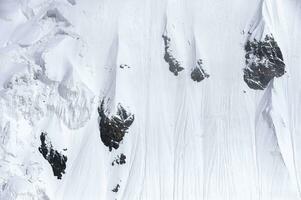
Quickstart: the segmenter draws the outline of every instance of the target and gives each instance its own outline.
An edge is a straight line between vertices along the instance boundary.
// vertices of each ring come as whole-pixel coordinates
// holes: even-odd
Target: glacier
[[[301,103],[301,0],[234,0],[230,1],[214,0],[57,0],[0,0],[0,200],[202,200],[301,200]]]

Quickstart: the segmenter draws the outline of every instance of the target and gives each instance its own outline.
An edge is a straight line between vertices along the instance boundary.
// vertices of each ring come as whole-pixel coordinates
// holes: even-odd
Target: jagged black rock
[[[200,82],[201,81],[205,79],[205,78],[209,78],[209,74],[207,74],[203,68],[203,63],[201,59],[200,58],[197,62],[197,66],[192,70],[191,75],[191,79],[194,81]]]
[[[67,158],[66,156],[53,149],[53,147],[51,143],[47,137],[47,133],[42,132],[40,136],[41,146],[38,148],[40,153],[42,154],[44,158],[48,161],[52,168],[54,175],[55,176],[59,179],[63,178],[62,177],[62,174],[66,174],[65,173]]]
[[[245,45],[245,49],[246,53],[245,57],[246,61],[246,68],[244,68],[244,80],[250,88],[257,90],[261,90],[265,89],[270,81],[275,77],[281,77],[285,72],[285,62],[284,64],[282,53],[277,43],[274,39],[272,35],[266,35],[263,41],[258,41],[255,39],[252,41],[248,41]]]
[[[112,191],[112,192],[117,193],[119,191],[120,185],[118,183],[113,190]]]
[[[126,163],[126,157],[122,152],[120,156],[118,155],[116,159],[112,162],[112,166],[116,165],[115,164],[115,163],[119,165],[122,165]]]
[[[121,105],[122,104],[118,104],[117,108],[117,112],[115,116],[108,117],[108,116],[105,112],[104,104],[104,100],[103,100],[98,108],[99,118],[100,116],[99,123],[100,137],[105,146],[109,147],[110,152],[113,148],[118,150],[120,142],[124,139],[123,138],[126,132],[127,133],[128,129],[132,124],[134,120],[134,115],[126,111]]]
[[[126,64],[121,64],[119,67],[122,69],[126,68],[130,68],[131,67]]]
[[[169,65],[169,69],[176,77],[180,71],[184,70],[184,69],[172,54],[172,52],[170,48],[170,41],[171,39],[166,35],[162,35],[162,37],[164,41],[165,50],[164,59]]]

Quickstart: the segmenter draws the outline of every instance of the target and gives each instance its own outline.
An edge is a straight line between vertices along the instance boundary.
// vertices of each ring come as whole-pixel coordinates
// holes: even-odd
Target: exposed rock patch
[[[114,187],[116,188],[113,188],[112,192],[117,193],[119,191],[120,185],[118,184]]]
[[[164,42],[165,50],[164,59],[169,65],[169,69],[176,77],[180,71],[184,70],[184,69],[172,54],[172,49],[170,47],[170,43],[171,39],[165,34],[163,34],[162,37]]]
[[[245,49],[246,53],[245,57],[246,61],[246,66],[244,69],[244,80],[250,88],[257,90],[261,90],[265,89],[270,81],[275,77],[281,77],[285,72],[285,62],[284,64],[282,53],[277,43],[274,39],[272,35],[266,35],[263,41],[258,41],[255,39],[252,41],[248,41],[245,45]]]
[[[126,68],[130,68],[131,67],[126,64],[121,64],[119,67],[122,69]]]
[[[51,166],[53,170],[54,176],[55,176],[59,179],[63,178],[62,177],[62,174],[66,174],[65,173],[67,158],[66,156],[60,153],[56,150],[54,150],[52,145],[47,136],[47,133],[42,132],[40,136],[41,146],[39,147],[39,151],[43,156],[49,163]]]
[[[126,157],[122,152],[119,157],[119,154],[116,159],[112,162],[112,166],[116,165],[114,164],[122,165],[126,163]]]
[[[99,117],[100,117],[99,122],[100,137],[105,146],[109,147],[110,152],[112,148],[117,149],[119,148],[119,145],[123,138],[128,129],[132,124],[134,120],[134,115],[125,110],[121,105],[122,104],[118,104],[117,108],[117,112],[116,115],[109,117],[109,113],[106,113],[104,106],[104,100],[102,100],[101,104],[98,109]]]
[[[200,58],[197,62],[197,66],[195,67],[191,73],[191,79],[194,81],[200,82],[201,81],[205,79],[205,78],[209,78],[209,74],[207,74],[203,68],[203,63],[201,59]]]

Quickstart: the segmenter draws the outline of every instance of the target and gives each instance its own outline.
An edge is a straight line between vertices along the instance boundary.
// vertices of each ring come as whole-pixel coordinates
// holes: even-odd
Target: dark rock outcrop
[[[116,165],[115,164],[115,163],[119,165],[122,165],[126,163],[126,157],[122,152],[119,157],[119,154],[116,159],[112,162],[112,166]]]
[[[203,68],[203,63],[201,59],[200,58],[197,62],[197,66],[195,67],[191,73],[191,79],[194,81],[200,82],[201,81],[205,79],[205,78],[209,78],[209,74],[207,74]]]
[[[162,37],[164,41],[165,50],[164,59],[169,65],[169,69],[176,77],[180,71],[184,70],[184,69],[172,54],[172,51],[170,47],[170,42],[171,40],[167,35],[163,34]]]
[[[126,64],[122,64],[119,66],[121,69],[129,68],[131,67]]]
[[[117,193],[119,191],[120,185],[118,183],[115,187],[115,188],[112,189],[112,192]]]
[[[99,117],[100,117],[99,122],[100,137],[105,146],[109,147],[110,152],[112,148],[117,149],[119,148],[119,145],[123,138],[128,129],[132,124],[134,120],[134,115],[126,111],[121,105],[122,104],[118,104],[117,108],[117,112],[116,115],[109,117],[108,116],[109,113],[106,113],[104,106],[104,100],[102,100],[101,104],[98,109]]]
[[[246,61],[246,68],[244,68],[244,80],[250,88],[257,90],[261,90],[265,89],[270,81],[275,77],[281,77],[285,72],[285,62],[284,64],[282,53],[277,43],[274,39],[272,35],[267,35],[263,41],[258,41],[255,39],[252,41],[248,41],[245,45],[245,49],[246,53],[245,57]]]
[[[66,174],[65,173],[67,158],[66,156],[60,153],[56,150],[54,150],[52,145],[47,136],[47,133],[42,132],[40,136],[41,146],[38,148],[40,153],[42,154],[44,158],[48,161],[52,168],[54,175],[55,176],[59,179],[63,178],[62,177],[62,174]]]

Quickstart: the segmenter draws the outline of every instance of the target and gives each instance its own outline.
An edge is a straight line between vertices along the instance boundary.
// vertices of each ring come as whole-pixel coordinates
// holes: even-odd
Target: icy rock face
[[[74,47],[81,46],[80,40],[72,30],[69,22],[64,15],[63,11],[66,5],[62,4],[54,6],[56,4],[46,4],[41,7],[27,2],[23,2],[24,9],[23,13],[30,16],[25,23],[17,27],[10,39],[7,50],[0,53],[2,61],[6,62],[0,63],[11,71],[16,71],[13,75],[7,76],[3,86],[2,94],[0,100],[3,106],[3,110],[8,112],[10,116],[21,116],[28,120],[30,124],[34,125],[47,114],[54,112],[70,128],[77,129],[83,126],[90,118],[95,95],[83,83],[75,70],[66,70],[66,68],[75,68],[66,54],[73,51],[69,49],[65,50],[68,46]],[[73,62],[82,59],[78,55],[72,55]],[[65,80],[56,79],[55,75],[61,73]],[[12,48],[9,47],[10,42],[14,44]],[[54,52],[60,52],[58,57]]]
[[[197,66],[195,67],[191,73],[191,79],[194,81],[199,82],[205,79],[205,78],[209,78],[209,74],[207,74],[203,68],[203,62],[200,58],[197,62]]]
[[[82,127],[90,118],[94,99],[93,94],[82,83],[73,81],[72,74],[67,76],[68,78],[61,82],[52,81],[45,75],[43,71],[33,64],[28,66],[27,72],[14,75],[10,80],[5,83],[3,94],[0,98],[0,102],[6,104],[5,109],[9,110],[10,115],[20,114],[21,115],[32,124],[34,124],[40,120],[49,111],[56,113],[68,127],[74,129]],[[8,108],[13,108],[18,107],[16,110]],[[10,111],[14,110],[14,112]]]
[[[82,83],[74,80],[72,74],[70,78],[69,75],[62,82],[58,84],[58,88],[59,100],[57,105],[49,105],[48,108],[54,111],[59,116],[60,116],[64,123],[69,127],[73,129],[77,129],[84,126],[87,123],[91,116],[92,108],[93,110],[94,98],[95,98],[92,92]]]
[[[39,151],[47,161],[48,161],[52,168],[54,176],[55,176],[59,179],[63,178],[62,177],[62,174],[65,174],[66,165],[67,161],[67,157],[53,148],[51,142],[47,136],[47,133],[42,132],[40,136],[41,146],[40,144]]]
[[[61,178],[65,170],[67,157],[52,147],[57,147],[56,142],[48,143],[46,135],[44,143],[40,140],[40,130],[44,130],[51,123],[40,124],[46,117],[55,116],[60,120],[56,125],[66,127],[69,131],[81,128],[89,121],[93,108],[95,94],[83,83],[81,74],[77,70],[77,66],[88,65],[83,60],[84,45],[81,39],[74,31],[69,18],[65,11],[71,7],[70,3],[63,1],[59,3],[53,2],[36,0],[38,1],[1,1],[0,6],[1,13],[0,20],[0,75],[0,189],[0,200],[33,199],[33,200],[50,199],[50,191],[52,187],[49,183],[49,179]],[[66,137],[66,134],[62,134],[62,138]],[[45,169],[45,175],[41,174]]]
[[[122,141],[124,136],[127,132],[129,128],[132,124],[134,120],[134,115],[125,110],[121,105],[122,104],[118,104],[117,108],[117,112],[116,115],[109,117],[108,113],[106,113],[105,104],[104,100],[103,99],[98,109],[99,117],[100,117],[99,124],[99,128],[101,139],[105,146],[109,147],[110,152],[113,148],[118,150],[120,142]]]
[[[265,89],[270,81],[275,77],[281,77],[285,72],[285,62],[284,64],[282,53],[277,43],[274,39],[272,35],[266,35],[263,41],[258,41],[255,39],[252,41],[247,41],[245,47],[246,55],[245,55],[247,67],[244,70],[244,80],[250,88],[257,90],[261,90]]]
[[[169,38],[167,34],[163,34],[162,36],[164,43],[165,54],[164,55],[164,60],[168,63],[170,72],[171,72],[176,76],[184,69],[180,64],[178,60],[174,57],[172,53],[172,49],[170,48],[170,44],[171,38]]]

